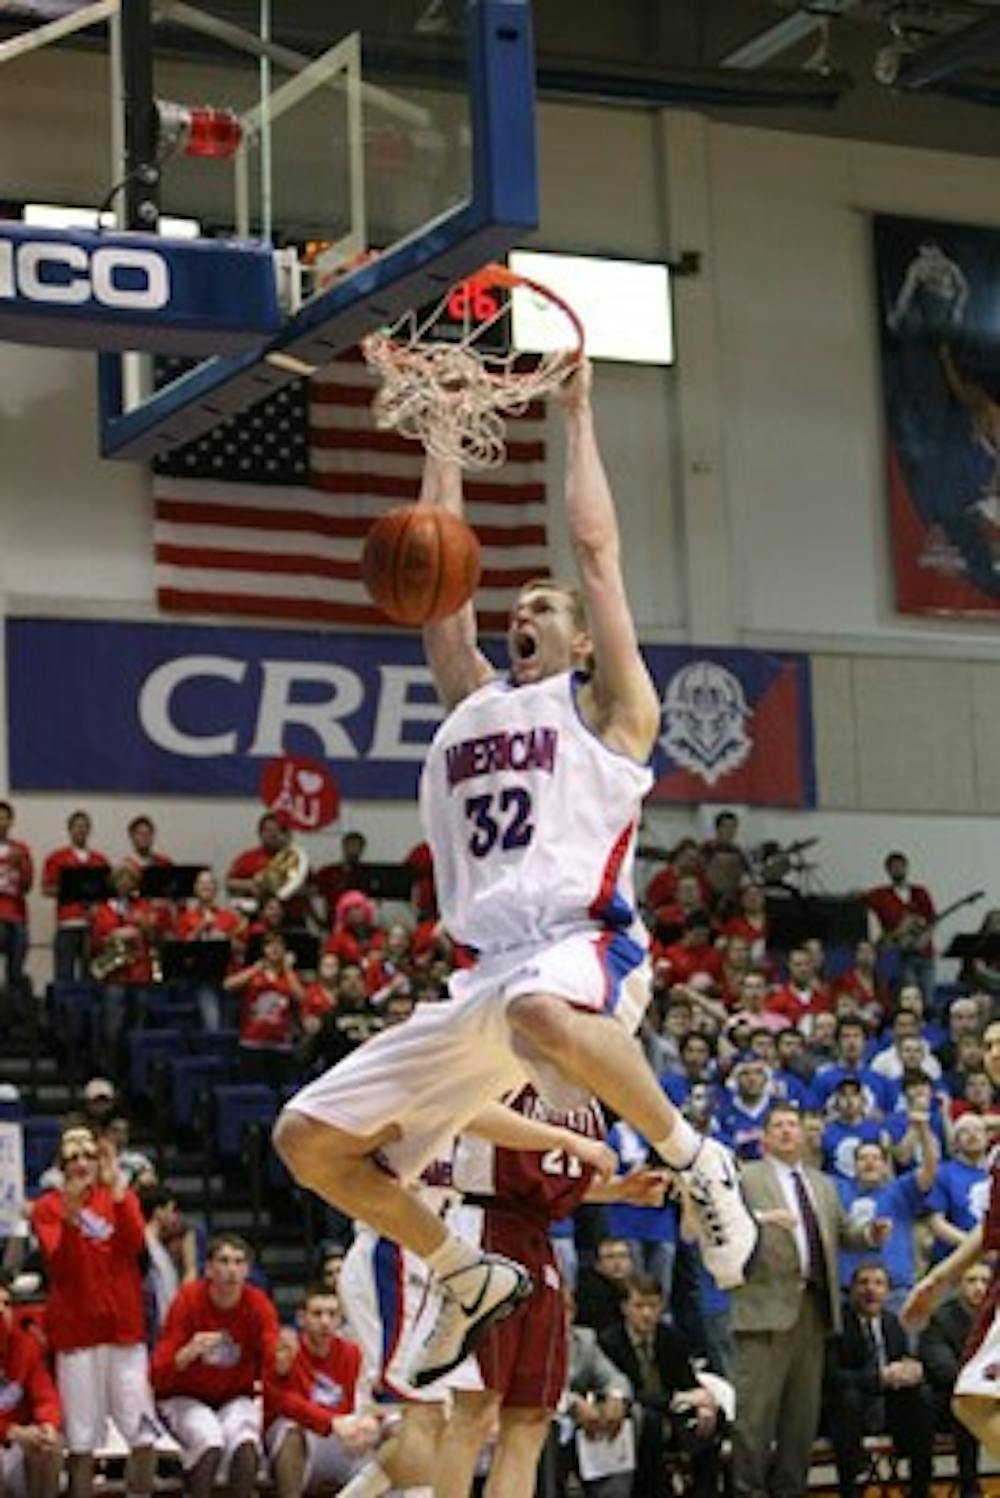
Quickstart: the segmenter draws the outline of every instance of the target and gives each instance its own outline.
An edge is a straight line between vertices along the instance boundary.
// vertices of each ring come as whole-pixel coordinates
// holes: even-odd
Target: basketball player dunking
[[[461,1243],[406,1187],[488,1101],[532,1081],[553,1107],[571,1107],[595,1094],[643,1134],[681,1178],[698,1221],[706,1264],[723,1288],[739,1284],[758,1232],[742,1198],[731,1157],[721,1145],[696,1134],[665,1097],[633,1037],[650,993],[647,933],[635,914],[631,883],[639,807],[653,780],[647,764],[659,732],[661,706],[641,657],[621,574],[618,527],[592,421],[589,365],[582,364],[564,386],[567,439],[566,508],[581,592],[549,579],[525,585],[514,603],[508,635],[511,672],[500,676],[477,648],[473,606],[424,628],[425,649],[448,714],[428,751],[421,784],[422,814],[434,860],[443,921],[452,938],[477,950],[478,965],[452,977],[450,1002],[422,1005],[408,1022],[377,1037],[290,1099],[275,1128],[275,1146],[299,1182],[420,1256],[438,1277],[443,1300],[414,1381],[430,1382],[458,1364],[487,1324],[510,1311],[531,1291],[530,1277],[517,1262]],[[460,470],[427,458],[421,501],[462,512]]]

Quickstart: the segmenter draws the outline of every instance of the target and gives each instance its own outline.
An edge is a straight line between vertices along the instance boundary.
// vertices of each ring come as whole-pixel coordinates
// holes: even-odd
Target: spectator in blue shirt
[[[845,1075],[840,1081],[833,1095],[833,1115],[823,1132],[823,1169],[835,1176],[852,1182],[855,1175],[855,1154],[860,1143],[865,1142],[881,1145],[885,1140],[883,1125],[874,1119],[866,1118],[865,1100],[860,1079],[853,1075]]]
[[[681,1107],[687,1099],[694,1084],[712,1081],[714,1073],[712,1046],[707,1036],[696,1031],[692,1031],[679,1042],[679,1059],[682,1070],[679,1074],[666,1072],[660,1078],[660,1084],[667,1096],[677,1107]]]
[[[769,1072],[764,1062],[752,1054],[740,1058],[731,1070],[729,1084],[732,1090],[731,1097],[722,1101],[718,1116],[718,1126],[720,1135],[742,1161],[761,1159],[761,1142],[768,1113],[774,1099],[770,1085]]]
[[[928,1118],[942,1157],[947,1149],[945,1126],[940,1107],[935,1099],[933,1085],[925,1073],[919,1070],[906,1073],[903,1080],[900,1100],[885,1120],[896,1166],[902,1170],[921,1164],[921,1135],[913,1126],[913,1120]]]
[[[978,1115],[964,1114],[955,1124],[953,1140],[954,1156],[940,1165],[935,1185],[930,1197],[932,1212],[930,1221],[937,1243],[934,1258],[939,1260],[949,1254],[985,1216],[989,1198],[989,1172],[987,1168],[988,1134],[984,1119]]]
[[[917,1220],[928,1215],[930,1209],[928,1194],[934,1185],[939,1158],[936,1141],[925,1118],[918,1126],[925,1132],[921,1167],[895,1177],[890,1152],[881,1144],[866,1142],[859,1143],[855,1153],[855,1179],[836,1178],[837,1188],[850,1221],[862,1227],[877,1218],[889,1219],[892,1225],[889,1237],[881,1246],[880,1255],[890,1281],[889,1308],[897,1314],[915,1281],[913,1227]],[[870,1253],[840,1250],[840,1282],[846,1292],[858,1267]]]
[[[775,1036],[776,1063],[771,1078],[774,1096],[793,1103],[801,1109],[815,1107],[815,1093],[811,1082],[804,1073],[807,1069],[805,1039],[801,1032],[790,1026]]]
[[[893,1105],[893,1094],[890,1084],[866,1065],[865,1058],[867,1034],[861,1018],[845,1017],[839,1020],[837,1028],[837,1055],[834,1061],[817,1072],[812,1084],[814,1095],[819,1106],[825,1108],[841,1079],[846,1076],[855,1076],[861,1081],[866,1111],[870,1116],[873,1112],[888,1113]]]

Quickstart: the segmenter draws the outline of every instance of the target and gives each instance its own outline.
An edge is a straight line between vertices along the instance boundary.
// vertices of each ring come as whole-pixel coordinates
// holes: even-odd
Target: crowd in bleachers
[[[354,1408],[357,1362],[333,1284],[317,1282],[300,1303],[297,1335],[281,1329],[265,1287],[251,1283],[252,1247],[233,1233],[210,1238],[182,1220],[156,1159],[130,1145],[124,1100],[148,1120],[150,1094],[164,1086],[171,1130],[207,1127],[203,1098],[211,1096],[221,1149],[240,1161],[247,1123],[266,1126],[284,1094],[386,1025],[405,1021],[415,1003],[443,997],[451,968],[474,958],[454,947],[436,919],[432,870],[423,844],[405,856],[412,897],[387,909],[371,891],[361,833],[344,834],[341,860],[311,873],[299,866],[292,837],[279,816],[262,816],[256,840],[219,879],[210,868],[195,872],[188,894],[145,875],[171,866],[145,816],[129,824],[129,855],[114,866],[90,844],[90,817],[74,812],[67,844],[42,858],[42,890],[57,903],[52,982],[39,1006],[44,1034],[83,1083],[80,1112],[47,1133],[25,1121],[32,1229],[47,1287],[48,1309],[20,1328],[7,1282],[0,1290],[0,1377],[17,1383],[22,1403],[0,1410],[0,1442],[39,1496],[53,1491],[65,1443],[73,1493],[88,1495],[107,1412],[130,1451],[127,1492],[148,1493],[161,1430],[172,1432],[192,1493],[206,1493],[224,1477],[233,1493],[251,1491],[266,1452],[279,1493],[342,1481],[377,1439],[377,1422]],[[793,1102],[805,1126],[809,1160],[830,1176],[852,1221],[892,1220],[880,1254],[842,1253],[841,1288],[851,1304],[876,1301],[892,1316],[926,1263],[940,1259],[985,1212],[1000,1105],[983,1066],[982,1036],[1000,993],[1000,973],[988,943],[967,958],[958,983],[938,982],[933,894],[912,880],[902,852],[884,856],[886,879],[863,895],[872,928],[847,948],[786,919],[779,941],[767,886],[783,890],[780,850],[752,863],[740,845],[737,818],[723,812],[708,844],[685,838],[645,883],[645,909],[653,937],[654,989],[641,1040],[666,1093],[698,1130],[722,1138],[743,1161],[758,1159],[773,1104]],[[662,1206],[587,1206],[553,1230],[561,1267],[575,1298],[572,1380],[554,1436],[553,1484],[577,1464],[575,1435],[616,1439],[630,1401],[668,1424],[698,1492],[716,1492],[722,1423],[669,1412],[669,1367],[636,1360],[644,1316],[681,1333],[698,1366],[731,1379],[733,1348],[727,1297],[715,1288],[683,1234],[681,1205],[669,1196]],[[947,1399],[963,1337],[986,1282],[978,1265],[920,1338],[898,1350],[900,1389],[921,1391],[932,1427],[950,1428]],[[13,834],[13,809],[0,802],[0,952],[6,957],[8,1013],[32,1001],[24,973],[33,850]],[[835,1450],[844,1445],[843,1411],[852,1407],[851,1348],[837,1338],[827,1368]],[[621,1120],[608,1133],[623,1173],[652,1159],[649,1145]],[[89,899],[74,899],[62,872],[101,869],[110,885]],[[617,1480],[585,1476],[585,1492],[611,1498],[630,1492],[628,1464]],[[211,956],[163,974],[164,956],[181,945],[215,949]],[[975,1492],[975,1445],[958,1433],[963,1494]],[[258,1159],[264,1190],[290,1188],[276,1161]],[[38,1346],[57,1356],[57,1393]]]

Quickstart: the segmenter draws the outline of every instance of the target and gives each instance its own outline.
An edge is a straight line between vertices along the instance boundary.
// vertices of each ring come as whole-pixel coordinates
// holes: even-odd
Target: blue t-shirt
[[[895,1147],[904,1136],[909,1125],[909,1117],[903,1100],[886,1118],[884,1126],[888,1133],[891,1145]],[[936,1105],[932,1105],[930,1120],[930,1127],[937,1140],[940,1155],[943,1159],[947,1153],[947,1144],[942,1116]],[[918,1145],[915,1163],[922,1163],[919,1157],[920,1153]]]
[[[936,1180],[928,1198],[930,1209],[943,1214],[949,1222],[964,1232],[969,1231],[983,1220],[988,1206],[990,1190],[990,1173],[983,1167],[969,1165],[957,1159],[943,1161],[938,1168]],[[935,1248],[935,1258],[942,1258],[952,1251],[949,1246],[939,1242]]]
[[[661,1207],[645,1207],[622,1203],[611,1203],[606,1207],[608,1231],[612,1237],[655,1242],[677,1242],[678,1209],[673,1202],[668,1201]],[[648,1163],[651,1152],[649,1143],[624,1120],[619,1120],[609,1130],[606,1143],[618,1156],[621,1168],[619,1174],[624,1175],[637,1166]]]
[[[772,1073],[771,1084],[774,1097],[792,1102],[800,1109],[814,1110],[817,1106],[814,1087],[792,1071],[777,1067]]]
[[[723,1100],[717,1119],[719,1137],[743,1160],[756,1160],[762,1157],[761,1143],[767,1118],[773,1102],[771,1097],[765,1097],[760,1104],[750,1110],[743,1107],[735,1097],[731,1096]]]
[[[812,1088],[819,1108],[825,1109],[841,1080],[847,1077],[855,1077],[860,1081],[866,1106],[866,1113],[877,1111],[887,1114],[894,1104],[893,1089],[887,1080],[866,1067],[850,1068],[838,1062],[819,1070],[813,1080]]]
[[[823,1169],[835,1177],[853,1181],[855,1173],[855,1154],[860,1143],[883,1143],[884,1125],[873,1120],[863,1119],[857,1123],[848,1125],[835,1119],[825,1126],[822,1137]]]
[[[836,1177],[836,1186],[848,1217],[853,1224],[865,1226],[879,1217],[892,1219],[892,1230],[886,1242],[877,1249],[841,1250],[839,1254],[841,1285],[846,1290],[857,1267],[875,1254],[885,1265],[893,1288],[912,1287],[915,1279],[913,1223],[930,1211],[929,1195],[921,1191],[915,1171],[910,1171],[873,1191],[860,1187],[853,1181]]]

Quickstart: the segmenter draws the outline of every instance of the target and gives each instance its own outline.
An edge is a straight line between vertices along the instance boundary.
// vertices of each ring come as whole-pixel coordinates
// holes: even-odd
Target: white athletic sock
[[[391,1489],[392,1483],[377,1462],[371,1460],[346,1485],[338,1490],[338,1498],[379,1498]]]
[[[425,1262],[430,1270],[438,1277],[446,1276],[457,1271],[472,1267],[481,1261],[482,1255],[480,1251],[453,1237],[448,1237],[438,1248],[425,1257]]]
[[[698,1134],[681,1114],[677,1112],[674,1119],[674,1125],[669,1135],[663,1139],[651,1141],[657,1152],[667,1165],[674,1169],[682,1170],[691,1165],[702,1143],[702,1136]]]

